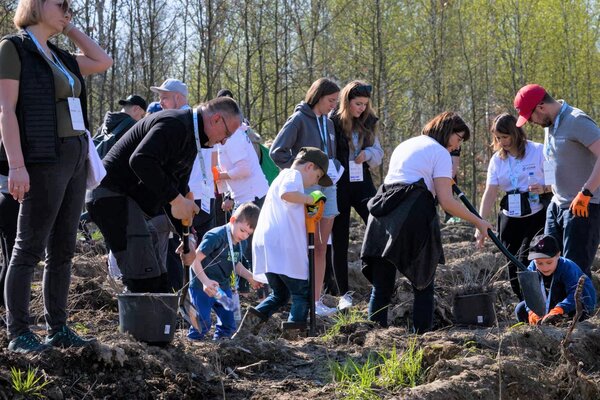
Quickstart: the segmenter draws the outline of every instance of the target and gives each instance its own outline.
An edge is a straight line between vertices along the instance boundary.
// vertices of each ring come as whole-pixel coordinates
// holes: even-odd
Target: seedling
[[[38,368],[34,368],[28,367],[26,372],[20,370],[14,367],[11,367],[11,379],[12,387],[15,392],[26,397],[32,397],[43,398],[42,390],[51,382],[46,380],[44,374],[38,375]]]

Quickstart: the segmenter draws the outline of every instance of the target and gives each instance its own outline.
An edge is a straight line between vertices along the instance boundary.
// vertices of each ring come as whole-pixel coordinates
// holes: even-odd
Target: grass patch
[[[394,345],[391,351],[378,353],[375,357],[371,356],[362,364],[349,359],[341,363],[334,362],[329,365],[332,375],[332,380],[337,383],[344,395],[343,400],[355,400],[364,399],[368,400],[380,398],[382,390],[393,393],[405,387],[414,387],[422,383],[425,371],[422,366],[423,349],[417,345],[416,337],[408,341],[408,347],[400,355]]]
[[[365,313],[358,310],[359,309],[352,308],[336,313],[332,318],[334,323],[325,333],[322,337],[324,341],[329,341],[339,334],[342,328],[342,327],[350,325],[356,323],[371,323],[367,318]]]
[[[80,322],[76,322],[71,326],[75,331],[81,335],[87,335],[89,332],[89,328],[84,324]]]
[[[13,390],[17,393],[28,398],[30,397],[41,398],[46,397],[42,394],[42,390],[50,383],[45,378],[43,374],[38,375],[38,368],[32,369],[30,366],[26,371],[22,371],[14,367],[11,367],[11,382]]]

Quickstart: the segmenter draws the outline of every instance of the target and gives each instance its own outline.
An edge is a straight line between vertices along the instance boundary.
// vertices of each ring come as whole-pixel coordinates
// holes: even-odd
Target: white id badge
[[[556,181],[555,172],[556,168],[555,161],[549,160],[545,160],[543,164],[544,174],[544,184],[547,185],[556,185]]]
[[[349,161],[349,168],[350,182],[362,182],[364,178],[363,175],[363,167],[362,163],[360,164],[357,163],[353,161]]]
[[[509,216],[521,216],[521,195],[519,194],[509,194],[508,197],[508,208]]]
[[[202,187],[202,191],[200,201],[201,199],[201,207],[200,207],[202,211],[208,214],[210,214],[211,193],[212,189],[211,190],[211,185],[205,182]]]
[[[85,126],[81,104],[79,98],[72,97],[68,97],[68,102],[70,114],[72,125],[73,130],[78,131],[85,131],[86,127]]]
[[[333,159],[329,159],[329,162],[327,174],[331,179],[334,183],[335,182],[337,181],[338,173],[334,163]]]

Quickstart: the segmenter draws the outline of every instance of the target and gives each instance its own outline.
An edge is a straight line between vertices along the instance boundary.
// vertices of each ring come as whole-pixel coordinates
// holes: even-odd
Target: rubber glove
[[[528,320],[530,325],[537,325],[540,321],[542,318],[540,317],[532,311],[529,311],[528,316]]]
[[[307,205],[307,210],[309,213],[313,213],[316,211],[317,205],[320,201],[326,202],[327,198],[326,197],[321,191],[317,190],[314,191],[309,194],[314,202],[310,205]]]
[[[544,324],[553,324],[557,322],[561,319],[564,314],[564,310],[559,306],[557,306],[550,310],[550,312],[542,319],[541,323]]]
[[[574,215],[581,217],[588,217],[588,207],[591,197],[584,194],[580,191],[577,195],[573,200],[569,208]]]
[[[317,203],[322,200],[324,202],[326,202],[327,198],[326,197],[321,191],[317,190],[316,190],[308,194],[312,197],[313,201],[313,205]]]
[[[220,172],[216,165],[211,168],[214,182],[216,182],[220,180]]]

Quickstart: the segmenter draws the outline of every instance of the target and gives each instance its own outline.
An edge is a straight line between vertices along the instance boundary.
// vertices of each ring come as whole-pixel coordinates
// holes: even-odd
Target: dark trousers
[[[7,309],[9,338],[14,338],[29,331],[29,306],[31,294],[31,282],[35,266],[42,258],[46,249],[46,262],[43,278],[43,290],[45,318],[49,329],[49,334],[54,334],[66,324],[67,316],[67,300],[70,281],[72,260],[75,250],[77,229],[85,194],[86,184],[88,144],[86,135],[68,138],[59,139],[58,162],[28,165],[27,169],[30,179],[30,189],[20,206],[16,239],[5,283],[5,296]]]
[[[543,209],[533,215],[521,218],[508,217],[501,212],[498,215],[498,237],[510,252],[526,266],[529,264],[528,255],[528,251],[530,242],[533,237],[543,233],[546,216],[545,210]],[[508,273],[511,286],[513,291],[520,301],[524,301],[517,275],[518,267],[510,261],[508,268]]]
[[[337,200],[339,215],[335,218],[332,231],[333,259],[333,269],[334,277],[337,287],[333,290],[329,289],[331,293],[340,295],[348,292],[348,254],[351,208],[354,208],[366,225],[369,213],[367,207],[367,203],[376,193],[376,189],[372,181],[371,175],[366,167],[364,170],[364,180],[361,182],[349,182],[348,174],[344,171],[344,175],[337,184]]]
[[[548,208],[546,217],[545,234],[549,234],[556,238],[563,248],[562,256],[571,260],[577,264],[582,270],[587,275],[591,278],[591,267],[600,242],[600,204],[590,204],[588,209],[589,213],[589,217],[578,217],[572,214],[568,208],[563,209],[553,202],[551,202]]]
[[[0,296],[0,305],[4,305],[4,289],[6,276],[11,257],[16,236],[18,214],[19,212],[19,203],[10,194],[4,193],[0,193],[0,250],[2,253],[0,263],[0,286],[2,293]]]
[[[158,241],[156,233],[150,229],[144,214],[134,200],[124,195],[120,195],[112,197],[104,197],[93,200],[86,204],[90,216],[102,233],[108,248],[113,252],[123,276],[123,282],[131,292],[140,292],[163,293],[170,292],[166,270],[159,260]]]
[[[385,259],[380,258],[371,260],[375,262],[372,266],[372,284],[373,286],[368,309],[368,319],[378,323],[383,327],[388,327],[388,311],[394,291],[396,279],[396,267]],[[414,302],[413,305],[413,325],[415,333],[423,333],[432,329],[433,323],[434,301],[434,282],[432,281],[426,288],[419,290],[413,285]]]

